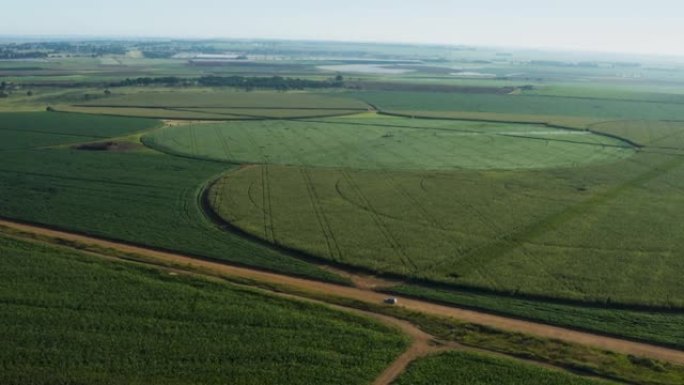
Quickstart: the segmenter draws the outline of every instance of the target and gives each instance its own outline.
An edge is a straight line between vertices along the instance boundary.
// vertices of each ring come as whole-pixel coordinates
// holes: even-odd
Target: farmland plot
[[[367,111],[369,106],[359,100],[324,94],[312,94],[303,92],[285,93],[269,92],[207,91],[203,92],[186,90],[179,92],[146,92],[121,95],[99,99],[79,104],[57,106],[60,111],[92,113],[111,115],[148,117],[170,119],[242,120],[257,118],[263,119],[286,118],[319,117],[345,115]]]
[[[0,343],[0,384],[43,384],[68,383],[106,384],[265,384],[368,384],[406,347],[407,341],[397,331],[367,319],[315,305],[287,300],[232,286],[94,258],[86,255],[0,236]]]
[[[198,203],[198,192],[206,182],[229,168],[225,164],[173,157],[153,152],[77,151],[71,143],[74,139],[57,133],[76,135],[80,142],[103,141],[106,135],[126,134],[159,125],[158,121],[51,113],[31,113],[27,114],[0,114],[0,127],[15,127],[0,146],[13,151],[0,151],[0,216],[43,224],[96,236],[167,249],[285,272],[291,274],[340,281],[337,276],[304,262],[268,249],[234,235],[227,234],[214,226],[206,219]],[[49,133],[50,142],[38,143],[33,139],[37,131]],[[37,143],[50,145],[71,144],[67,146],[34,148]]]
[[[550,167],[566,167],[598,162],[611,162],[631,156],[634,152],[630,145],[617,139],[576,130],[565,130],[536,125],[410,119],[391,117],[369,116],[364,118],[349,117],[318,120],[236,122],[170,127],[157,131],[143,138],[146,144],[165,151],[188,156],[239,163],[264,163],[324,167],[344,167],[360,169],[440,170],[462,169],[530,169]]]
[[[329,259],[377,271],[500,292],[598,302],[615,302],[679,307],[684,305],[684,286],[681,282],[683,238],[675,225],[684,219],[683,203],[680,192],[684,169],[682,158],[642,152],[630,162],[571,169],[500,171],[421,172],[413,171],[323,169],[269,165],[251,166],[229,174],[214,186],[210,195],[216,211],[228,222],[264,239]]]

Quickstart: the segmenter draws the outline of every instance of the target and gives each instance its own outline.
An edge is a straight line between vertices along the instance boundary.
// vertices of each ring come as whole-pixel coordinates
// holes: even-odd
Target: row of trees
[[[153,85],[162,86],[192,86],[197,85],[211,87],[233,87],[248,90],[258,89],[293,90],[329,88],[338,88],[344,86],[344,79],[340,74],[337,77],[325,80],[314,80],[295,78],[288,78],[279,76],[265,77],[223,76],[205,76],[198,78],[158,77],[153,78],[149,77],[141,77],[133,79],[126,79],[122,81],[108,84],[109,87],[142,86],[149,86]]]

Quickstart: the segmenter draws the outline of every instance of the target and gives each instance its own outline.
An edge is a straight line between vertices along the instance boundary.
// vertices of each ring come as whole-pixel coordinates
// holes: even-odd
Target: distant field
[[[198,120],[213,120],[217,121],[228,120],[279,119],[325,117],[356,114],[363,110],[331,109],[292,109],[270,108],[221,108],[217,107],[209,108],[167,107],[169,108],[105,107],[73,106],[60,105],[54,108],[59,111],[133,117],[145,117],[159,119]]]
[[[187,90],[172,92],[143,92],[111,96],[69,105],[61,104],[55,108],[61,111],[93,113],[111,115],[150,117],[164,119],[193,119],[226,120],[258,118],[286,118],[319,117],[345,115],[367,111],[369,106],[359,100],[327,94],[317,94],[301,92],[293,92],[289,93],[260,91],[252,92],[226,91],[195,91]]]
[[[510,95],[463,93],[396,92],[358,92],[347,94],[376,106],[382,110],[391,112],[412,111],[479,112],[487,112],[505,114],[562,116],[572,117],[597,118],[605,120],[684,120],[684,104],[678,102],[662,101],[640,101],[562,97],[555,97],[531,95]]]
[[[369,115],[365,117],[349,117],[320,120],[237,122],[169,127],[144,136],[144,142],[153,147],[177,154],[240,163],[264,163],[326,167],[347,167],[359,169],[445,170],[454,169],[526,169],[577,166],[589,163],[614,161],[631,156],[634,152],[627,143],[613,138],[593,134],[589,132],[557,129],[538,125],[492,123],[440,120],[427,120]]]
[[[107,97],[79,104],[90,106],[146,107],[199,108],[259,108],[266,109],[270,108],[289,109],[315,108],[320,109],[350,109],[367,110],[368,106],[364,103],[356,99],[339,96],[301,92],[293,92],[257,91],[250,92],[238,91],[207,91],[203,92],[187,91],[179,91],[175,92],[141,92],[133,94]]]
[[[98,260],[81,254],[15,240],[0,235],[0,343],[0,384],[215,384],[219,383],[242,384],[369,384],[406,346],[408,341],[396,331],[366,319],[318,306],[285,300],[230,286],[123,264]]]
[[[457,384],[478,385],[579,385],[590,385],[609,384],[609,382],[585,379],[569,374],[519,363],[506,359],[497,358],[476,354],[457,352],[449,352],[425,358],[413,363],[408,369],[394,384],[399,385],[453,385]]]

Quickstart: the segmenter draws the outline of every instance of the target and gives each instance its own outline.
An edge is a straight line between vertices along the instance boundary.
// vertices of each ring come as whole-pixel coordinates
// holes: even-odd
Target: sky
[[[3,18],[0,28],[0,35],[135,37],[293,39],[421,43],[553,49],[675,55],[684,55],[684,2],[672,0],[635,1],[631,0],[469,0],[337,0],[120,0],[108,1],[80,0],[0,0]]]

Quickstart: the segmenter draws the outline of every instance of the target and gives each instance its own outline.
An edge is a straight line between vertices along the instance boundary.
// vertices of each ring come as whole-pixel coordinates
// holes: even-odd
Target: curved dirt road
[[[179,254],[166,252],[60,231],[0,219],[0,226],[28,233],[112,249],[127,253],[137,254],[145,257],[194,268],[206,269],[226,275],[277,284],[281,284],[300,289],[333,295],[366,302],[381,303],[386,295],[369,290],[316,281],[252,269],[233,266],[227,264],[202,260]],[[531,335],[595,347],[620,353],[646,357],[684,365],[684,351],[643,343],[562,328],[539,323],[504,317],[491,314],[445,306],[413,299],[399,297],[399,306],[426,314],[450,317],[458,320]]]

